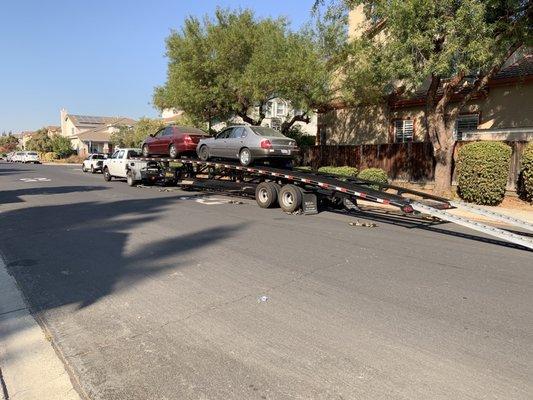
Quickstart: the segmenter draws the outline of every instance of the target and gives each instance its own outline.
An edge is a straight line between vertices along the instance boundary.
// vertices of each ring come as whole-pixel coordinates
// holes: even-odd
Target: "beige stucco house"
[[[455,134],[458,139],[468,140],[472,139],[511,140],[533,140],[533,55],[527,52],[521,51],[514,54],[505,64],[496,76],[490,81],[486,90],[467,104],[455,121]],[[390,99],[379,105],[348,107],[338,104],[329,112],[319,116],[319,143],[324,144],[375,144],[397,142],[426,141],[426,124],[424,112],[425,100],[425,88],[421,87],[419,92],[409,98]],[[352,10],[349,16],[349,35],[354,38],[374,27],[366,20],[361,6]],[[376,33],[378,41],[382,36],[382,30]]]
[[[72,144],[72,148],[77,151],[78,155],[83,156],[92,153],[110,153],[113,147],[110,143],[110,139],[113,132],[117,131],[119,126],[130,126],[134,125],[136,121],[127,117],[107,117],[70,114],[64,109],[60,110],[61,122],[61,135],[69,138]]]

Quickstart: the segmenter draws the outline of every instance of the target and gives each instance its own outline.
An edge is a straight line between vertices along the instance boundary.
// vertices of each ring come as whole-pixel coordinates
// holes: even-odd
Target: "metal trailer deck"
[[[280,185],[295,185],[304,190],[308,190],[320,196],[328,196],[336,198],[349,200],[356,204],[358,199],[397,207],[405,213],[424,213],[446,221],[452,222],[524,247],[533,250],[533,238],[519,232],[511,232],[449,213],[449,209],[460,209],[533,232],[533,224],[479,207],[464,203],[397,186],[366,181],[356,178],[342,178],[325,174],[282,169],[265,166],[243,166],[239,164],[225,161],[204,161],[188,158],[181,158],[177,159],[153,157],[148,158],[139,157],[131,160],[160,162],[167,170],[170,163],[180,163],[184,166],[176,168],[179,176],[177,183],[194,186],[194,180],[198,179],[198,175],[208,177],[199,179],[204,181],[210,180],[230,179],[244,183],[276,182]]]

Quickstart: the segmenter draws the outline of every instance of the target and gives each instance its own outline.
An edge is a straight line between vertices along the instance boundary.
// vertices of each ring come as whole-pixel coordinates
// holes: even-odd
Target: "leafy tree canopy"
[[[161,129],[165,125],[162,120],[146,118],[141,118],[133,127],[129,126],[117,126],[118,130],[111,135],[110,142],[117,147],[139,147],[145,138]]]
[[[8,135],[4,135],[0,137],[0,152],[5,153],[11,152],[15,150],[18,146],[18,139],[10,134]]]
[[[213,20],[207,17],[202,21],[192,17],[188,17],[181,32],[174,32],[167,38],[168,74],[166,84],[155,89],[154,104],[161,109],[171,107],[180,108],[196,119],[209,120],[224,120],[235,115],[252,124],[260,124],[264,116],[265,106],[270,99],[281,97],[291,101],[294,107],[305,111],[294,122],[305,119],[305,112],[326,101],[329,85],[329,74],[310,31],[298,33],[291,32],[285,19],[259,19],[249,10],[235,12],[218,9]],[[254,112],[254,107],[259,107],[259,113]]]

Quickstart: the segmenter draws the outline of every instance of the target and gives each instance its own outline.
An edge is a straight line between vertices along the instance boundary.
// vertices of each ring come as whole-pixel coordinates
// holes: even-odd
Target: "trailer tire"
[[[112,177],[109,172],[108,168],[106,166],[103,171],[104,180],[108,182],[111,181]]]
[[[128,186],[132,187],[135,186],[136,182],[133,176],[133,174],[131,170],[128,170],[126,174],[126,177]]]
[[[270,208],[277,205],[278,196],[279,190],[279,185],[273,182],[263,182],[256,186],[255,197],[256,201],[261,208]]]
[[[282,187],[278,195],[278,200],[279,204],[283,211],[291,213],[300,209],[302,204],[302,192],[300,188],[294,185],[288,184]]]

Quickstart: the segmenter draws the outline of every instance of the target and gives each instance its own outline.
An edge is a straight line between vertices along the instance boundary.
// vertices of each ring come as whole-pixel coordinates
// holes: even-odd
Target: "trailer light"
[[[270,149],[272,148],[272,144],[269,139],[265,139],[260,142],[260,147],[264,149]]]

